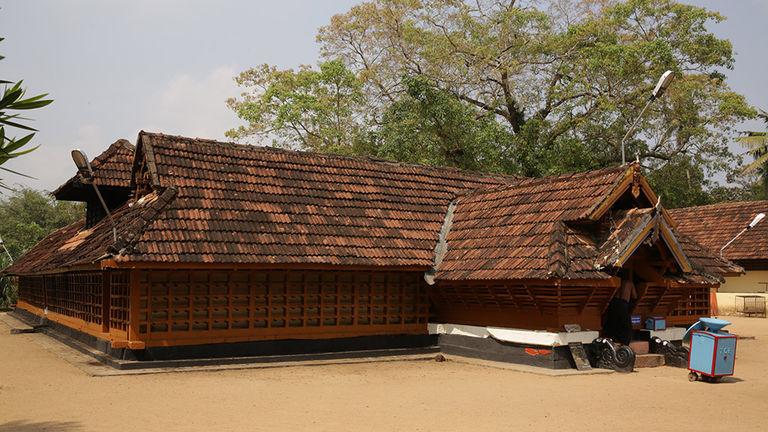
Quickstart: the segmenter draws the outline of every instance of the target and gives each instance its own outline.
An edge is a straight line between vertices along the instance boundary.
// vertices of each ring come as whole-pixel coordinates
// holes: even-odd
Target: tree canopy
[[[21,189],[4,196],[0,201],[0,237],[11,255],[15,260],[44,237],[53,231],[69,224],[83,217],[84,208],[81,204],[55,200],[47,193],[31,189]],[[0,306],[3,306],[3,292],[12,289],[7,278],[1,278],[0,283]],[[0,250],[0,268],[5,268],[11,263],[4,251]],[[12,293],[8,292],[7,295],[12,298]]]
[[[318,70],[305,66],[294,72],[265,65],[244,72],[237,81],[246,89],[240,99],[230,99],[230,105],[249,125],[229,133],[236,137],[271,137],[283,145],[299,144],[299,148],[348,154],[365,154],[400,160],[537,177],[619,164],[621,139],[644,106],[659,76],[666,70],[675,71],[675,80],[665,96],[654,102],[627,143],[627,153],[647,167],[655,187],[673,192],[664,198],[668,206],[698,204],[711,200],[714,186],[705,180],[714,173],[734,174],[740,159],[727,148],[736,124],[756,114],[743,97],[729,88],[721,71],[734,67],[732,44],[711,34],[706,25],[724,18],[715,12],[670,0],[551,0],[547,1],[483,0],[370,0],[334,17],[318,33],[322,59]]]
[[[759,195],[764,199],[768,199],[768,131],[748,131],[745,136],[738,138],[742,145],[746,147],[748,153],[754,160],[745,167],[745,173],[755,175],[759,177],[761,191]],[[761,109],[757,115],[768,126],[768,112]]]

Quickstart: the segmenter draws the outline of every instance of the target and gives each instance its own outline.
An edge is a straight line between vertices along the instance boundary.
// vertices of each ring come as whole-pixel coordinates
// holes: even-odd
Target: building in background
[[[678,231],[691,237],[714,253],[719,253],[720,249],[724,246],[749,224],[758,213],[768,213],[768,201],[752,201],[750,202],[733,202],[670,210],[671,214],[678,223]],[[762,293],[768,292],[768,222],[763,221],[743,234],[723,250],[723,257],[742,266],[745,272],[742,276],[737,274],[726,275],[725,282],[718,288],[718,306],[721,313],[735,312],[736,295]]]

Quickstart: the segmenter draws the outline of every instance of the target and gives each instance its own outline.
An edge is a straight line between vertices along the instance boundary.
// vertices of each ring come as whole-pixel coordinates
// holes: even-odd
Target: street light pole
[[[4,241],[1,237],[0,239],[0,245],[8,256],[11,263],[11,265],[14,261],[12,256],[5,245]]]
[[[116,223],[97,186],[93,181],[93,171],[88,158],[82,150],[76,149],[71,151],[72,158],[81,176],[86,182],[91,184],[106,214],[109,218],[112,226],[113,239],[114,243],[117,243],[116,227]]]
[[[630,135],[635,129],[643,117],[644,114],[653,101],[662,96],[671,83],[674,75],[673,72],[668,70],[662,75],[644,107],[624,136],[621,141],[621,147],[622,165],[626,164],[625,144]]]
[[[726,248],[730,245],[745,232],[753,228],[765,218],[765,213],[758,213],[751,222],[734,237],[723,246],[720,250],[720,259],[724,259],[723,253]]]

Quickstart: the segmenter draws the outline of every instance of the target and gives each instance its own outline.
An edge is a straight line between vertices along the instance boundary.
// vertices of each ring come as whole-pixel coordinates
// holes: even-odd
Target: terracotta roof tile
[[[678,225],[678,231],[687,235],[716,254],[730,240],[749,224],[757,213],[768,213],[768,200],[764,201],[734,202],[669,210]],[[753,229],[746,232],[723,252],[727,259],[739,261],[752,260],[768,260],[768,221],[764,221]]]
[[[605,256],[611,242],[625,243],[641,221],[647,222],[655,213],[652,208],[634,209],[616,212],[620,222],[612,231],[601,233],[598,222],[586,220],[593,210],[603,203],[624,180],[634,175],[638,167],[631,165],[555,177],[522,180],[514,184],[472,192],[458,198],[447,239],[447,252],[437,268],[435,276],[436,280],[565,278],[602,279],[610,277],[610,272],[600,270],[600,246]],[[709,281],[718,280],[723,271],[732,270],[729,264],[714,258],[686,239],[681,246],[685,253],[691,252],[694,256],[691,260],[697,264],[695,277],[701,276]]]
[[[102,257],[108,252],[116,253],[121,249],[128,252],[136,238],[141,235],[148,222],[156,217],[159,212],[174,198],[175,190],[170,188],[161,193],[155,192],[143,197],[137,202],[125,205],[113,213],[118,237],[117,245],[113,239],[112,224],[108,218],[104,218],[94,226],[87,229],[84,228],[84,219],[53,232],[3,271],[9,274],[24,274],[44,272],[76,266],[87,265]]]
[[[436,279],[494,279],[502,275],[504,279],[527,279],[555,277],[582,277],[572,270],[567,270],[568,263],[563,261],[568,254],[568,237],[574,234],[561,222],[582,219],[596,202],[604,198],[613,187],[626,173],[628,167],[614,167],[602,170],[538,179],[524,179],[514,184],[470,193],[459,198],[447,239],[448,251],[437,271]],[[591,276],[607,278],[605,273],[584,269]]]
[[[106,150],[91,161],[91,165],[94,172],[93,182],[97,185],[103,187],[114,187],[127,188],[130,184],[134,154],[134,146],[126,140],[121,139],[110,145]],[[72,189],[82,186],[78,175],[75,175],[65,183],[55,190],[52,194],[59,199],[71,199],[75,198],[72,194]]]
[[[158,213],[149,218],[128,249],[115,258],[120,261],[205,262],[229,263],[308,264],[430,267],[433,259],[433,251],[447,206],[458,192],[508,183],[517,179],[511,177],[366,159],[317,154],[194,139],[141,132],[139,136],[139,153],[149,158],[150,175],[159,192],[170,187],[177,192],[173,200]],[[71,260],[58,257],[41,266],[39,261],[13,267],[14,271],[40,270]],[[80,229],[75,227],[59,236],[66,237]]]
[[[439,236],[450,208],[456,205],[447,237],[447,253],[437,269],[437,279],[608,278],[609,274],[594,269],[599,240],[594,232],[593,212],[637,171],[634,165],[540,179],[527,179],[373,160],[281,150],[142,132],[139,136],[130,184],[146,184],[137,180],[147,178],[154,191],[115,212],[121,242],[111,250],[116,261],[133,262],[363,266],[432,268]],[[111,249],[111,227],[107,218],[85,232],[80,222],[51,234],[8,270],[12,273],[30,273],[89,263]],[[711,256],[694,245],[690,247],[705,265],[716,266],[720,263],[707,261]],[[110,157],[95,165],[108,168]],[[120,173],[120,185],[128,179]]]

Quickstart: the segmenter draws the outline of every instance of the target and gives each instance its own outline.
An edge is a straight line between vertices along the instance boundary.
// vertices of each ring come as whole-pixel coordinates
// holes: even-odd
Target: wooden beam
[[[179,269],[202,270],[240,270],[249,269],[272,270],[302,270],[361,271],[375,271],[422,272],[432,268],[428,266],[372,266],[350,265],[294,263],[275,264],[271,263],[201,263],[167,262],[127,261],[119,261],[112,259],[104,259],[97,268],[153,269],[162,269],[175,270]]]
[[[140,341],[139,324],[140,302],[139,279],[140,272],[137,270],[131,270],[129,275],[130,279],[129,300],[129,314],[128,341]]]
[[[109,270],[106,270],[101,273],[102,275],[102,330],[105,334],[110,332],[111,289],[111,274]]]

